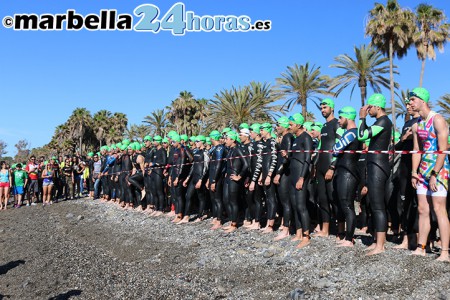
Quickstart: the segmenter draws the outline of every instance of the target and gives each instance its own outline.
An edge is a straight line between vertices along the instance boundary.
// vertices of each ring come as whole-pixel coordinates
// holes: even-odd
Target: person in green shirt
[[[16,208],[20,207],[22,203],[22,199],[24,192],[24,186],[26,186],[28,180],[28,176],[27,172],[22,169],[22,163],[21,165],[20,163],[16,165],[16,169],[13,173],[14,189],[14,193],[17,197],[17,202],[15,206]],[[26,206],[30,205],[28,200],[25,202],[27,202]]]

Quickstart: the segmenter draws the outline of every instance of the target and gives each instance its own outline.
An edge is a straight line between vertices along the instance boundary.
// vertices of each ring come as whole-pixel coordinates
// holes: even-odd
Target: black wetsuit
[[[140,165],[137,161],[137,158],[142,155],[137,153],[131,157],[132,165],[133,163],[133,168],[136,170],[134,174],[129,177],[128,180],[131,185],[130,187],[131,189],[132,194],[134,194],[134,205],[135,207],[140,206],[142,205],[142,201],[141,192],[144,187],[144,181],[143,172]]]
[[[193,164],[190,169],[189,176],[189,181],[186,194],[186,198],[185,215],[189,215],[194,198],[195,194],[198,198],[199,204],[197,217],[201,217],[204,213],[206,205],[206,191],[205,184],[208,172],[209,162],[209,158],[208,151],[204,149],[194,149],[191,153],[193,156]],[[200,188],[196,189],[195,187],[199,181],[201,183]]]
[[[127,154],[123,154],[121,158],[121,167],[122,171],[120,174],[119,179],[121,183],[121,201],[125,202],[126,203],[131,203],[132,201],[131,189],[128,183],[128,179],[131,174],[132,168],[132,163],[129,155]]]
[[[252,191],[249,190],[246,196],[250,217],[254,219],[256,223],[259,222],[261,217],[262,211],[262,201],[263,191],[262,187],[258,183],[259,173],[261,169],[262,157],[262,151],[264,146],[262,140],[258,141],[254,141],[250,143],[250,150],[251,156],[249,168],[250,172],[249,176],[250,178],[250,185],[253,181],[254,185],[254,190]]]
[[[250,155],[252,150],[251,141],[246,144],[240,143],[237,145],[241,150],[247,161],[248,167],[248,168],[243,180],[244,184],[244,189],[242,190],[241,197],[242,201],[238,204],[242,205],[243,211],[244,209],[245,220],[250,221],[252,220],[252,215],[250,211],[250,209],[247,202],[247,196],[249,191],[248,188],[245,188],[245,185],[248,185],[250,181],[251,171],[250,167],[251,163],[251,157]]]
[[[151,176],[150,174],[151,182],[151,192],[156,203],[155,206],[158,211],[163,211],[166,205],[165,201],[164,180],[163,169],[167,164],[167,152],[162,146],[160,149],[156,149],[153,153],[153,157],[151,163]]]
[[[226,149],[224,145],[220,144],[212,147],[209,152],[210,152],[209,175],[208,174],[209,182],[209,186],[213,217],[217,218],[218,220],[222,220],[223,206],[223,199],[222,201],[223,193],[223,178],[224,160],[223,160],[226,156]],[[211,191],[211,185],[215,183],[215,191]]]
[[[354,206],[354,202],[359,181],[359,171],[358,166],[359,154],[355,153],[336,153],[332,155],[337,156],[336,169],[336,173],[334,181],[339,203],[341,210],[339,210],[338,221],[343,222],[345,217],[346,227],[345,239],[349,241],[353,240],[354,233],[356,226],[356,216]],[[334,151],[349,150],[361,150],[361,144],[357,137],[358,132],[357,127],[346,131],[333,148]]]
[[[290,175],[291,174],[289,165],[289,161],[288,157],[291,156],[290,150],[291,150],[294,139],[294,136],[290,133],[286,133],[283,137],[279,147],[278,158],[277,162],[276,175],[280,175],[279,185],[277,185],[278,196],[282,206],[283,226],[288,227],[290,223],[292,212],[290,199],[289,195]],[[281,156],[281,151],[286,151],[288,155],[287,159]]]
[[[243,181],[246,175],[248,167],[247,159],[243,157],[243,152],[239,147],[235,146],[230,148],[227,154],[226,167],[226,173],[223,188],[223,203],[229,218],[232,223],[237,223],[238,217],[239,207],[238,200],[240,199],[239,192],[242,192]],[[232,175],[241,176],[240,180],[236,181],[231,179]]]
[[[112,198],[115,199],[120,199],[121,195],[121,191],[119,177],[122,169],[121,166],[121,157],[117,156],[113,166],[112,169],[111,181],[112,187]]]
[[[146,193],[145,200],[145,204],[154,207],[155,205],[155,199],[151,191],[151,180],[150,173],[149,175],[150,170],[149,166],[152,161],[155,150],[156,149],[152,147],[152,148],[146,150],[144,157],[144,163],[148,165],[145,169],[144,176],[144,186]]]
[[[418,231],[417,224],[418,215],[417,208],[418,204],[417,199],[417,195],[411,184],[412,160],[412,154],[402,154],[401,156],[399,170],[398,169],[399,177],[400,203],[398,203],[398,213],[401,219],[401,225],[402,231],[408,234],[414,233]],[[402,142],[401,139],[395,146],[395,150],[405,150],[409,151],[413,150],[413,141],[412,138]],[[412,118],[403,125],[401,137],[403,137],[408,130],[415,124],[416,124],[419,118]]]
[[[267,219],[270,220],[276,219],[275,218],[277,210],[277,203],[275,187],[272,181],[275,174],[275,170],[277,163],[277,155],[276,142],[272,137],[262,142],[262,159],[261,164],[256,166],[255,174],[261,174],[261,178],[264,192],[266,197],[267,211]],[[270,173],[271,181],[269,185],[265,185],[265,180]]]
[[[307,198],[307,191],[306,187],[309,176],[311,161],[311,152],[313,145],[312,138],[307,132],[303,132],[293,141],[292,150],[293,151],[289,157],[290,175],[289,195],[294,213],[295,223],[296,230],[303,229],[303,232],[309,231],[310,227],[310,219],[306,204]],[[299,190],[296,189],[296,184],[300,178],[304,178],[303,188]],[[302,150],[307,152],[295,152],[298,150]]]
[[[172,196],[175,202],[175,210],[176,214],[180,214],[184,213],[184,208],[185,200],[183,190],[184,190],[183,183],[184,180],[187,176],[187,172],[188,168],[185,164],[187,159],[186,150],[182,147],[178,148],[175,148],[173,154],[173,159],[171,168],[169,177],[170,176],[172,184]],[[176,179],[178,179],[177,186],[173,185]]]
[[[325,181],[325,175],[330,168],[331,165],[335,166],[336,161],[333,161],[332,153],[318,153],[316,169],[316,178],[318,187],[317,189],[321,220],[324,223],[330,223],[331,217],[331,213],[330,206],[333,206],[333,210],[336,214],[337,210],[337,201],[334,201],[333,180]],[[321,131],[320,150],[331,150],[332,148],[340,137],[338,133],[339,125],[337,119],[333,119],[325,123]]]
[[[368,178],[367,179],[367,184],[373,223],[374,225],[375,232],[387,232],[387,215],[384,191],[390,174],[389,154],[368,153],[366,157]],[[378,118],[372,126],[367,126],[365,118],[360,118],[360,125],[358,129],[358,138],[361,140],[370,139],[369,151],[378,150],[388,150],[391,142],[392,121],[385,115]]]

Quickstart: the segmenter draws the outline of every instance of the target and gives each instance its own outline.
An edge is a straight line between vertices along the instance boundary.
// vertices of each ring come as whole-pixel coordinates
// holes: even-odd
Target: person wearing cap
[[[248,167],[247,159],[243,157],[244,155],[241,149],[237,146],[238,134],[233,131],[226,132],[225,146],[229,148],[227,156],[225,167],[226,170],[223,188],[223,203],[229,219],[231,222],[230,226],[224,227],[225,232],[229,233],[236,230],[238,225],[239,201],[240,197],[239,194],[242,190],[244,182],[243,181],[246,175]]]
[[[210,159],[208,177],[206,184],[207,189],[210,191],[210,195],[212,212],[213,217],[212,222],[212,230],[220,229],[222,225],[223,205],[223,179],[224,159],[227,155],[227,151],[225,147],[221,142],[222,135],[219,131],[215,130],[208,135],[211,139],[212,147],[210,150]]]
[[[188,140],[189,142],[188,135],[184,134],[183,134],[181,135],[180,136],[180,141],[181,147],[185,149],[186,159],[189,161],[187,162],[192,162],[193,160],[193,154],[191,150],[188,146]]]
[[[438,223],[439,231],[441,239],[441,252],[438,260],[443,261],[449,261],[449,250],[450,226],[446,206],[446,200],[448,192],[448,184],[450,165],[447,155],[443,153],[439,154],[430,153],[420,154],[414,153],[412,156],[412,185],[417,191],[419,219],[418,247],[412,254],[426,256],[425,248],[430,230],[430,203],[431,201]],[[447,142],[449,134],[448,125],[443,117],[430,109],[428,104],[430,97],[429,92],[424,88],[419,87],[414,89],[409,95],[410,104],[412,109],[419,113],[420,117],[417,123],[413,125],[412,129],[413,135],[414,150],[433,151],[447,151]]]
[[[110,175],[112,187],[111,198],[110,203],[112,203],[116,204],[120,203],[121,195],[122,190],[119,178],[122,171],[122,162],[121,164],[122,155],[121,150],[118,144],[117,143],[114,149],[112,154],[115,159],[115,160],[112,167]]]
[[[278,118],[276,126],[277,134],[282,137],[281,144],[280,142],[275,174],[276,174],[273,181],[277,189],[279,199],[281,203],[283,220],[282,224],[281,231],[275,239],[275,241],[280,240],[289,236],[289,231],[291,220],[292,210],[289,195],[290,173],[291,175],[288,158],[289,157],[293,142],[295,138],[290,131],[290,122],[288,117],[285,116]],[[281,151],[285,151],[287,153],[287,157],[281,156]]]
[[[92,180],[93,188],[94,191],[92,196],[94,201],[95,200],[100,198],[100,182],[101,164],[102,164],[99,158],[99,154],[96,152],[93,156],[93,160],[91,172],[92,176]],[[67,166],[67,162],[66,160],[66,164]]]
[[[133,169],[132,157],[134,153],[133,146],[129,144],[122,142],[122,148],[121,146],[122,153],[120,158],[121,162],[121,172],[119,175],[120,188],[121,190],[120,195],[120,199],[118,204],[122,209],[127,210],[132,209],[133,205],[133,196],[131,190],[131,186],[128,180],[132,173]]]
[[[153,195],[151,191],[152,187],[150,169],[150,164],[153,159],[154,153],[156,150],[153,144],[153,138],[148,135],[144,137],[144,141],[146,149],[143,154],[144,158],[144,170],[145,168],[144,177],[144,187],[146,192],[145,201],[143,201],[146,206],[144,212],[150,214],[154,212],[156,204]]]
[[[243,123],[238,127],[240,127],[239,134],[239,141],[238,146],[241,150],[244,155],[248,165],[249,166],[245,175],[245,178],[243,179],[245,191],[242,196],[242,203],[245,203],[244,218],[243,227],[245,228],[251,225],[253,220],[252,213],[250,209],[251,203],[249,203],[247,198],[249,191],[248,187],[250,183],[251,170],[250,168],[251,164],[251,160],[252,144],[250,138],[250,132],[248,124]]]
[[[312,143],[312,139],[303,126],[304,120],[303,116],[298,113],[290,117],[290,131],[296,136],[291,148],[291,154],[284,150],[280,152],[282,157],[288,159],[291,173],[290,176],[289,195],[294,214],[296,232],[296,236],[291,241],[300,241],[296,248],[303,248],[310,244],[310,218],[307,206],[307,192],[306,183],[308,182],[310,174]]]
[[[204,146],[206,139],[204,135],[200,135],[195,138],[196,147],[194,146],[193,154],[194,158],[192,166],[190,168],[188,176],[183,182],[183,186],[187,187],[186,196],[186,204],[183,219],[178,224],[188,223],[190,217],[191,207],[195,196],[198,199],[199,205],[197,213],[194,219],[196,223],[204,220],[207,216],[205,212],[207,198],[205,184],[208,173],[209,159],[209,155]]]
[[[139,212],[143,210],[142,207],[142,202],[145,198],[146,194],[146,191],[144,187],[144,179],[143,175],[145,171],[144,162],[144,156],[140,154],[141,146],[139,143],[134,143],[134,153],[131,157],[132,169],[131,175],[129,176],[128,181],[130,184],[131,193],[134,199],[133,207]]]
[[[319,153],[317,155],[315,169],[315,177],[317,181],[317,194],[320,212],[319,216],[321,221],[320,228],[315,235],[318,237],[328,237],[330,229],[330,224],[333,211],[336,215],[338,209],[338,205],[336,201],[334,201],[333,179],[336,161],[332,154],[328,152],[340,137],[341,135],[341,131],[337,120],[334,115],[335,102],[329,98],[325,98],[320,102],[321,114],[326,120],[326,122],[321,129],[320,134],[320,142],[318,148],[319,149],[327,152]]]
[[[334,181],[340,208],[338,212],[337,219],[339,224],[338,231],[338,235],[345,232],[345,236],[342,240],[338,240],[338,247],[353,247],[354,243],[354,234],[356,226],[356,217],[354,205],[354,200],[359,182],[359,171],[358,166],[359,154],[355,153],[339,153],[339,151],[352,151],[361,150],[362,146],[357,137],[357,127],[355,123],[356,111],[353,107],[347,106],[339,110],[338,114],[339,118],[338,120],[339,126],[346,131],[332,148],[333,152],[333,156],[337,157],[336,164],[336,173]]]
[[[155,203],[155,207],[154,211],[149,215],[156,217],[162,215],[164,211],[166,203],[165,199],[164,178],[164,169],[167,164],[167,151],[162,147],[163,138],[158,135],[153,138],[153,148],[156,150],[153,152],[153,156],[149,165],[150,171],[151,187],[150,192],[152,193]]]
[[[72,159],[72,167],[73,177],[72,186],[73,184],[72,191],[73,192],[72,197],[74,199],[80,197],[81,193],[82,175],[84,171],[84,165],[82,165],[78,157],[79,156],[73,156]]]
[[[187,176],[188,169],[187,162],[187,157],[185,148],[181,145],[181,137],[178,135],[172,135],[172,146],[174,149],[172,161],[168,161],[171,165],[168,182],[168,186],[171,187],[171,195],[173,198],[175,209],[175,217],[172,221],[172,223],[176,223],[180,222],[183,218],[185,205],[185,190],[183,186],[183,182]]]
[[[277,154],[276,141],[271,137],[272,129],[272,125],[269,123],[262,123],[260,131],[263,142],[261,165],[260,163],[254,173],[259,175],[258,184],[262,186],[266,197],[267,219],[266,227],[262,230],[265,233],[273,232],[273,228],[277,211],[277,204],[276,191],[272,181],[275,174],[275,170],[277,163]]]
[[[259,174],[262,166],[262,156],[264,145],[263,141],[261,137],[261,124],[255,123],[250,126],[250,137],[252,141],[250,146],[251,148],[251,158],[249,167],[250,171],[250,183],[248,188],[247,201],[248,205],[250,209],[250,214],[253,219],[252,224],[245,226],[249,230],[259,230],[261,226],[260,225],[260,217],[261,219],[263,205],[262,200],[264,192],[262,188],[258,183],[259,178]]]
[[[402,243],[394,247],[396,249],[408,249],[409,242],[408,235],[417,233],[415,229],[415,225],[417,217],[417,194],[411,184],[412,160],[412,156],[409,152],[408,154],[401,154],[399,169],[399,189],[400,197],[397,199],[402,202],[398,204],[401,223],[400,228],[400,234],[403,236]],[[413,146],[412,126],[418,122],[420,116],[418,112],[412,110],[409,99],[405,99],[407,111],[411,118],[410,120],[406,121],[402,129],[400,140],[395,145],[395,150],[400,151],[413,151]]]
[[[369,251],[366,255],[374,255],[385,251],[386,234],[388,225],[384,191],[391,171],[389,161],[389,154],[368,153],[366,159],[368,176],[367,181],[368,194],[369,198],[375,234],[375,242],[366,249]],[[358,138],[361,142],[370,139],[369,151],[388,151],[391,143],[392,123],[385,113],[386,98],[381,94],[375,93],[368,98],[368,104],[362,107],[359,113]],[[372,126],[368,126],[366,122],[367,114],[376,119]]]
[[[88,192],[88,196],[93,199],[94,193],[93,178],[93,165],[94,161],[93,159],[94,153],[92,152],[88,152],[87,157],[86,164],[87,168],[89,171],[89,175],[86,181],[86,184]]]
[[[73,192],[73,184],[74,180],[73,176],[74,176],[72,163],[70,158],[66,156],[63,167],[61,169],[61,179],[63,187],[63,192],[64,200],[68,200],[72,198]]]

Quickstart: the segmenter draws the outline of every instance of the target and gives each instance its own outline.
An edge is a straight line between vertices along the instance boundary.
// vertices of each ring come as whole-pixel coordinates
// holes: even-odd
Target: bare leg
[[[441,240],[441,248],[442,246],[441,254],[437,260],[440,261],[449,261],[449,248],[450,230],[450,226],[448,217],[446,209],[446,197],[433,197],[432,199],[433,203],[433,207],[437,218]]]
[[[375,245],[375,246],[372,251],[369,252],[365,255],[369,256],[379,254],[385,251],[385,246],[386,236],[386,232],[378,232],[377,231],[376,236],[377,237],[376,242],[371,246]]]
[[[419,226],[418,240],[418,248],[411,254],[415,255],[426,256],[424,247],[421,245],[426,245],[429,233],[431,228],[430,223],[430,218],[429,216],[430,212],[429,199],[431,202],[431,197],[427,197],[426,195],[417,195],[418,199]]]
[[[326,222],[323,222],[322,226],[322,230],[318,232],[313,236],[317,237],[328,237],[329,235],[329,227],[330,223]]]

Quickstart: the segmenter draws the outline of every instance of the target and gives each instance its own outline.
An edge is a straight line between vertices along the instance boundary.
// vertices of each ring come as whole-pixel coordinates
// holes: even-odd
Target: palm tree
[[[389,79],[384,76],[384,75],[389,73],[389,65],[385,64],[390,60],[388,58],[382,57],[382,53],[372,46],[361,45],[359,48],[354,45],[355,59],[347,54],[339,55],[334,59],[337,64],[330,65],[330,67],[341,69],[346,72],[332,79],[330,85],[330,91],[337,88],[335,92],[336,98],[346,87],[351,87],[351,97],[356,86],[360,87],[361,101],[361,105],[364,106],[367,95],[367,85],[369,84],[375,93],[381,93],[381,87],[389,88]],[[393,73],[398,74],[398,73],[395,69]]]
[[[182,133],[189,135],[192,135],[196,132],[198,132],[199,124],[199,119],[202,115],[202,111],[203,109],[201,105],[194,97],[190,92],[186,91],[182,91],[177,99],[171,102],[171,106],[167,107],[168,111],[167,114],[167,118],[169,122],[169,126],[170,128],[170,123],[174,125],[177,132]]]
[[[413,39],[416,47],[418,59],[422,61],[419,86],[422,86],[425,66],[425,61],[427,57],[433,60],[437,59],[435,49],[437,47],[441,53],[443,52],[445,44],[449,38],[450,32],[449,33],[450,24],[444,22],[446,21],[446,17],[443,11],[439,10],[428,4],[418,4],[416,11],[416,16],[418,31],[414,34]]]
[[[438,100],[438,104],[441,108],[438,112],[444,116],[447,121],[447,122],[450,126],[450,94],[446,94],[439,99],[441,100]]]
[[[155,135],[159,135],[162,136],[166,134],[165,130],[167,123],[166,114],[164,109],[157,109],[150,114],[152,115],[145,116],[144,119],[143,123],[146,123],[150,130],[154,132]]]
[[[110,111],[106,110],[101,110],[94,114],[93,119],[93,127],[97,140],[99,141],[100,147],[102,147],[104,138],[105,138],[108,128],[110,128],[111,124],[110,120],[111,116],[112,115]]]
[[[310,68],[309,63],[299,66],[296,64],[292,67],[288,66],[286,72],[281,74],[282,77],[276,79],[279,87],[279,92],[283,95],[289,97],[284,105],[289,109],[292,109],[294,105],[299,104],[302,106],[302,115],[306,118],[308,110],[307,109],[307,101],[311,100],[319,107],[320,107],[316,100],[319,100],[321,95],[333,95],[328,89],[329,87],[329,80],[328,76],[321,75],[320,68],[314,65]]]
[[[394,56],[401,58],[406,55],[408,49],[412,42],[412,37],[416,29],[414,15],[411,11],[401,8],[396,0],[388,0],[386,6],[379,3],[375,3],[375,7],[369,12],[369,16],[365,30],[366,36],[371,36],[371,43],[385,55],[389,56],[390,76],[390,81],[391,103],[392,107],[395,107],[394,65],[393,62]],[[395,129],[395,110],[394,108],[392,120]]]
[[[137,125],[133,124],[126,130],[125,135],[128,139],[140,142],[142,142],[144,137],[149,133],[147,126],[143,125]]]
[[[115,112],[117,113],[114,113],[110,120],[110,127],[106,136],[106,137],[108,144],[112,143],[116,143],[122,140],[126,130],[127,130],[128,120],[126,115],[127,114]]]
[[[79,147],[80,155],[82,152],[82,142],[86,129],[86,127],[91,126],[92,122],[92,118],[90,112],[85,108],[76,108],[73,112],[68,121],[68,125],[73,138],[79,140]]]
[[[209,102],[207,106],[207,117],[206,119],[207,129],[217,129],[217,127],[236,127],[241,123],[270,122],[272,118],[277,112],[281,112],[285,110],[282,106],[273,104],[279,97],[267,83],[251,82],[249,86],[240,87],[238,88],[232,87],[231,90],[224,90],[214,96],[214,99]]]

